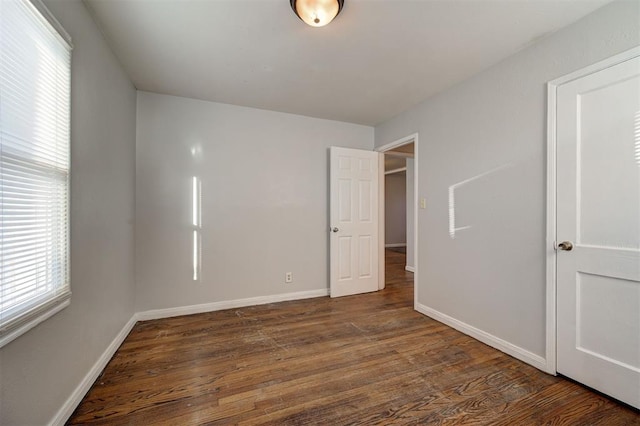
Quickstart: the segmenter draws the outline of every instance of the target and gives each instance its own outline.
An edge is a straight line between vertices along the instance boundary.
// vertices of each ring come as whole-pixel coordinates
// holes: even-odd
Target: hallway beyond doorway
[[[406,248],[404,247],[385,248],[385,286],[387,287],[391,285],[395,288],[402,288],[404,293],[404,291],[413,293],[413,287],[414,273],[405,270],[406,260]],[[413,294],[410,299],[413,300]]]

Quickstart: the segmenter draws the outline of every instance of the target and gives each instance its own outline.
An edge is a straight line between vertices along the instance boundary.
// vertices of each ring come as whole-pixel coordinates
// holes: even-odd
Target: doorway
[[[413,134],[380,147],[376,150],[381,153],[379,191],[379,267],[379,289],[385,288],[387,282],[407,281],[407,274],[413,274],[413,291],[414,309],[417,301],[417,269],[418,223],[417,219],[418,195],[418,134]],[[396,192],[389,191],[389,185],[393,185]],[[403,261],[403,266],[397,263]],[[399,195],[397,191],[404,191]],[[398,204],[404,201],[404,205]]]

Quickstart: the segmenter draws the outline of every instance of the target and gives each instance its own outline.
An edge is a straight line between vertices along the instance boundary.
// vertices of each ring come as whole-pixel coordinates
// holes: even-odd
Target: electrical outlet
[[[285,283],[292,283],[293,281],[293,277],[292,272],[287,272],[285,275]]]
[[[426,209],[426,198],[421,198],[420,201],[420,208],[422,209]]]

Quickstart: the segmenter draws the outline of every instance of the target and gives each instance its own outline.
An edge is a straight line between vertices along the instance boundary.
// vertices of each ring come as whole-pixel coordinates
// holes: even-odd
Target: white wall
[[[415,268],[414,228],[415,203],[414,196],[414,189],[415,185],[414,180],[414,170],[415,164],[413,158],[407,158],[406,163],[406,240],[407,244],[406,255],[406,266],[410,268]]]
[[[407,206],[406,193],[406,174],[403,172],[385,175],[385,244],[406,244],[407,240],[406,229],[406,210]]]
[[[135,140],[135,89],[111,52],[81,1],[45,1],[47,6],[73,39],[72,76],[71,153],[71,281],[72,297],[70,306],[1,349],[0,354],[0,425],[42,425],[50,421],[134,312],[134,249],[133,245]]]
[[[373,146],[373,128],[369,127],[262,110],[149,93],[138,92],[136,199],[136,308],[142,311],[315,290],[327,290],[328,284],[328,147],[332,145],[372,150]],[[202,179],[202,281],[192,281],[191,182],[194,175]],[[287,271],[293,272],[294,283],[284,284],[284,278]]]
[[[476,76],[428,100],[395,118],[375,128],[376,145],[380,146],[416,132],[419,132],[419,196],[427,199],[427,209],[419,211],[419,304],[472,326],[540,357],[545,356],[545,258],[546,82],[640,44],[640,1],[618,1],[607,6]],[[456,226],[471,226],[456,233],[454,240],[449,233],[448,190],[452,185],[490,171],[500,169],[455,190]]]

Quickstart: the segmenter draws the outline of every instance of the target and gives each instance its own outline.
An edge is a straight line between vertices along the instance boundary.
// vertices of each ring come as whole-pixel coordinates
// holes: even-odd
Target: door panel
[[[340,281],[350,280],[353,278],[352,273],[351,265],[352,237],[347,236],[345,237],[337,237],[339,242],[339,273],[338,277]]]
[[[360,265],[359,272],[359,278],[370,278],[372,274],[372,267],[373,260],[374,248],[371,242],[372,238],[370,235],[363,235],[358,238],[360,239],[359,244],[360,253],[359,254],[359,261]]]
[[[557,368],[558,372],[636,407],[640,407],[640,58],[636,58],[561,85],[557,90],[557,241],[573,241],[573,251],[557,251]]]
[[[589,245],[640,249],[640,193],[638,189],[638,177],[640,173],[640,166],[634,152],[636,148],[640,148],[635,133],[640,112],[638,106],[640,96],[637,76],[608,85],[604,77],[593,76],[595,87],[584,87],[589,91],[579,94],[579,126],[580,136],[578,141],[580,181],[578,203],[579,218],[578,237],[580,243]],[[632,68],[633,64],[626,64],[627,68]]]
[[[331,297],[335,297],[374,291],[378,290],[378,154],[377,152],[331,147],[330,152],[331,161],[330,174],[330,284]]]
[[[628,344],[636,339],[636,325],[640,323],[640,308],[637,290],[637,283],[627,280],[592,274],[579,273],[577,279],[576,345],[579,349],[599,358],[613,362],[632,369],[640,369],[640,359],[638,355],[638,348]],[[605,309],[608,307],[615,307],[615,309]],[[612,334],[610,330],[617,330]]]

